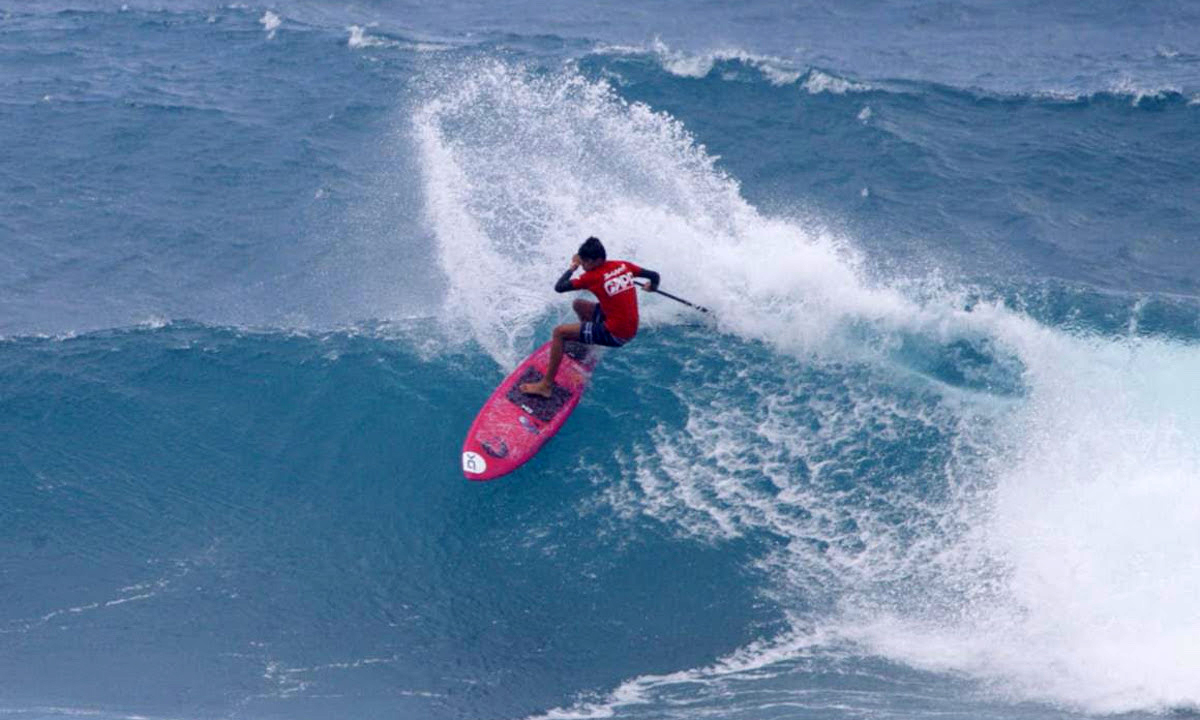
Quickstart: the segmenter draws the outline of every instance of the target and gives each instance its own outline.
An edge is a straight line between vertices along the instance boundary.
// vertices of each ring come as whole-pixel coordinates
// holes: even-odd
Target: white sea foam
[[[708,76],[720,62],[736,61],[757,69],[773,85],[782,86],[795,84],[803,78],[800,86],[810,94],[830,93],[841,94],[871,91],[874,87],[866,83],[847,79],[813,68],[807,70],[797,67],[795,63],[782,58],[754,53],[738,48],[724,48],[703,52],[689,52],[673,49],[658,38],[648,46],[599,45],[594,52],[607,54],[642,55],[649,54],[655,56],[666,71],[679,77],[700,78]]]
[[[1072,91],[1061,89],[1044,89],[1033,92],[1031,96],[1036,99],[1042,99],[1070,103],[1077,102],[1087,96],[1083,92]]]
[[[153,330],[163,329],[171,324],[170,319],[159,315],[152,315],[137,323],[137,327]]]
[[[1148,86],[1125,74],[1102,88],[1091,90],[1041,89],[1030,93],[1031,98],[1070,103],[1093,99],[1099,96],[1109,95],[1128,98],[1132,107],[1136,107],[1146,100],[1163,100],[1175,95],[1183,95],[1180,87],[1171,85],[1159,86]],[[1021,97],[1021,93],[1016,93],[1014,97]]]
[[[351,49],[359,49],[373,47],[392,47],[397,45],[398,43],[374,36],[368,35],[363,27],[352,25],[347,28],[350,34],[347,44]]]
[[[282,20],[280,16],[271,10],[267,10],[259,20],[259,22],[267,33],[268,39],[274,39],[277,31],[282,26]]]
[[[1133,106],[1137,106],[1147,99],[1154,100],[1160,100],[1169,95],[1181,95],[1181,89],[1175,86],[1155,87],[1146,87],[1141,83],[1129,76],[1125,75],[1116,80],[1108,89],[1114,94],[1129,97]]]
[[[396,40],[369,34],[366,28],[352,24],[346,28],[349,33],[347,46],[352,49],[379,48],[401,48],[423,53],[441,52],[451,49],[452,45],[438,42],[426,41]]]
[[[803,74],[794,64],[781,58],[758,54],[737,48],[723,48],[701,53],[687,52],[673,49],[657,37],[649,46],[599,45],[594,52],[608,54],[641,55],[649,54],[656,57],[665,70],[680,77],[701,78],[707,76],[719,62],[736,61],[755,68],[774,85],[788,85],[796,82]]]
[[[764,217],[741,198],[737,183],[715,167],[715,160],[675,120],[644,105],[622,101],[606,83],[588,81],[571,71],[543,78],[496,61],[482,61],[444,86],[449,88],[415,112],[415,133],[422,158],[428,214],[452,288],[448,305],[464,315],[461,320],[475,325],[475,338],[504,363],[528,346],[535,323],[559,299],[546,289],[544,278],[556,276],[582,239],[593,232],[608,242],[612,256],[630,256],[670,275],[673,286],[688,287],[695,300],[710,307],[722,328],[801,352],[827,346],[846,327],[846,317],[919,321],[921,312],[896,292],[863,284],[852,251],[814,220],[806,224]],[[652,303],[651,318],[675,311]]]
[[[995,468],[995,498],[989,518],[954,553],[986,554],[1004,569],[1004,585],[990,603],[964,608],[959,622],[919,622],[882,615],[863,625],[860,637],[887,654],[927,667],[968,671],[994,680],[1001,692],[1062,702],[1105,713],[1193,706],[1200,702],[1200,622],[1194,598],[1200,597],[1200,404],[1200,349],[1156,340],[1126,342],[1069,336],[1014,318],[1003,318],[996,329],[1016,345],[1029,369],[1030,397],[1012,416],[1006,432],[1015,450],[1011,464]]]
[[[872,90],[871,86],[865,83],[857,82],[826,73],[816,69],[811,69],[801,86],[811,94],[828,93],[840,95],[853,92],[866,92]]]
[[[825,638],[819,634],[789,633],[773,641],[752,643],[725,656],[706,666],[672,673],[643,675],[626,681],[602,697],[582,700],[570,706],[555,708],[544,713],[531,716],[525,720],[588,720],[613,717],[623,709],[654,702],[657,696],[670,693],[675,688],[686,688],[690,696],[702,695],[725,696],[736,693],[739,685],[752,683],[769,677],[773,674],[765,671],[773,665],[792,660],[824,642]]]
[[[702,384],[685,377],[673,390],[688,414],[683,427],[661,425],[623,463],[622,479],[597,491],[620,513],[653,518],[687,539],[717,545],[747,535],[783,539],[756,561],[776,602],[834,608],[810,622],[871,652],[927,668],[972,674],[1004,693],[1106,712],[1200,704],[1200,619],[1194,610],[1200,579],[1200,348],[1166,341],[1082,337],[1039,324],[998,304],[976,303],[969,312],[954,295],[931,290],[919,298],[866,278],[861,257],[814,218],[770,218],[757,211],[679,123],[570,70],[541,75],[494,60],[443,68],[413,116],[429,222],[449,285],[445,321],[508,366],[532,346],[564,304],[548,287],[584,236],[598,234],[615,257],[628,257],[662,272],[664,288],[686,288],[690,298],[713,308],[719,342],[689,344],[690,353],[716,353],[727,373]],[[1020,392],[977,392],[926,379],[894,359],[896,348],[920,342],[936,349],[962,341],[995,355],[993,365],[1020,367]],[[713,669],[630,680],[604,700],[555,711],[545,717],[604,717],[657,686],[725,673],[719,662]],[[645,298],[645,318],[651,324],[673,322],[678,307]],[[887,465],[889,442],[908,448],[922,461],[898,468]],[[813,604],[812,587],[830,594]]]

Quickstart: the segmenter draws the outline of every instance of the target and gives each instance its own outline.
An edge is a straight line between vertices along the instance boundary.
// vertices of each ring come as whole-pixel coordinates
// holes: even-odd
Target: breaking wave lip
[[[1179,86],[1144,86],[1130,77],[1124,77],[1111,83],[1108,88],[1089,92],[1050,89],[1031,92],[1028,97],[1039,100],[1047,100],[1073,104],[1107,100],[1108,99],[1127,101],[1131,107],[1147,106],[1159,103],[1172,103],[1186,101],[1190,105],[1194,104],[1200,95],[1189,98]]]
[[[604,56],[651,58],[668,73],[683,78],[704,78],[719,70],[723,64],[741,65],[758,72],[772,85],[782,87],[797,84],[810,94],[829,93],[867,92],[873,89],[872,85],[813,67],[803,67],[783,58],[760,54],[734,47],[696,53],[675,50],[657,38],[649,47],[599,44],[589,54]]]
[[[1113,83],[1107,92],[1117,97],[1129,98],[1131,103],[1135,107],[1142,104],[1143,100],[1177,100],[1183,97],[1183,90],[1177,86],[1155,87],[1145,87],[1140,83],[1132,78],[1125,76]]]
[[[348,47],[356,50],[372,48],[382,48],[408,50],[420,53],[429,53],[442,52],[454,49],[455,45],[447,42],[409,38],[377,30],[370,26],[350,25],[345,28],[349,35],[346,42]]]
[[[629,56],[642,56],[655,58],[666,71],[679,77],[700,78],[708,76],[720,62],[736,61],[760,71],[773,85],[791,85],[805,74],[804,69],[798,68],[792,63],[782,58],[759,54],[738,48],[724,48],[702,53],[690,53],[673,49],[657,37],[649,46],[637,46],[598,44],[591,52],[598,55]]]
[[[1180,86],[1148,84],[1125,75],[1098,89],[1080,90],[1054,88],[1002,91],[969,86],[957,86],[919,79],[879,78],[868,80],[852,78],[827,68],[800,65],[785,58],[760,54],[738,48],[726,48],[703,52],[689,52],[673,49],[659,39],[646,46],[597,44],[589,54],[595,56],[645,58],[654,62],[666,72],[679,78],[698,79],[715,75],[733,78],[721,72],[723,65],[740,66],[759,73],[769,84],[779,87],[796,85],[810,94],[842,94],[880,92],[892,94],[919,94],[934,92],[965,95],[977,100],[997,100],[1005,102],[1042,101],[1071,104],[1120,100],[1134,107],[1147,107],[1165,103],[1185,102],[1189,105],[1200,105],[1200,94],[1188,95]]]

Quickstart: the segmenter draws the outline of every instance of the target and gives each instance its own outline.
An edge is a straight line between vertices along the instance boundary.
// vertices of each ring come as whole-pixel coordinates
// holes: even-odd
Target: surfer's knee
[[[579,326],[576,324],[562,324],[555,327],[553,334],[553,339],[558,340],[573,340],[578,338],[579,332]]]

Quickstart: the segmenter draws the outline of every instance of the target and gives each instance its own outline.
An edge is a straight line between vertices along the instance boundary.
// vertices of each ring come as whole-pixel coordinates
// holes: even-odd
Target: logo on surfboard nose
[[[487,464],[484,458],[480,455],[472,451],[467,451],[462,454],[462,464],[464,472],[476,474],[480,474],[485,472],[487,468]]]

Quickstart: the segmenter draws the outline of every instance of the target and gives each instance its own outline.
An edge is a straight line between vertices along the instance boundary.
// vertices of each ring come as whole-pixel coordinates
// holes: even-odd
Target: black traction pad
[[[551,397],[547,398],[537,395],[527,394],[520,391],[520,385],[540,381],[543,377],[543,373],[533,367],[528,367],[508,391],[507,398],[516,405],[537,419],[542,422],[549,422],[566,404],[572,396],[571,392],[556,384],[553,388]]]

